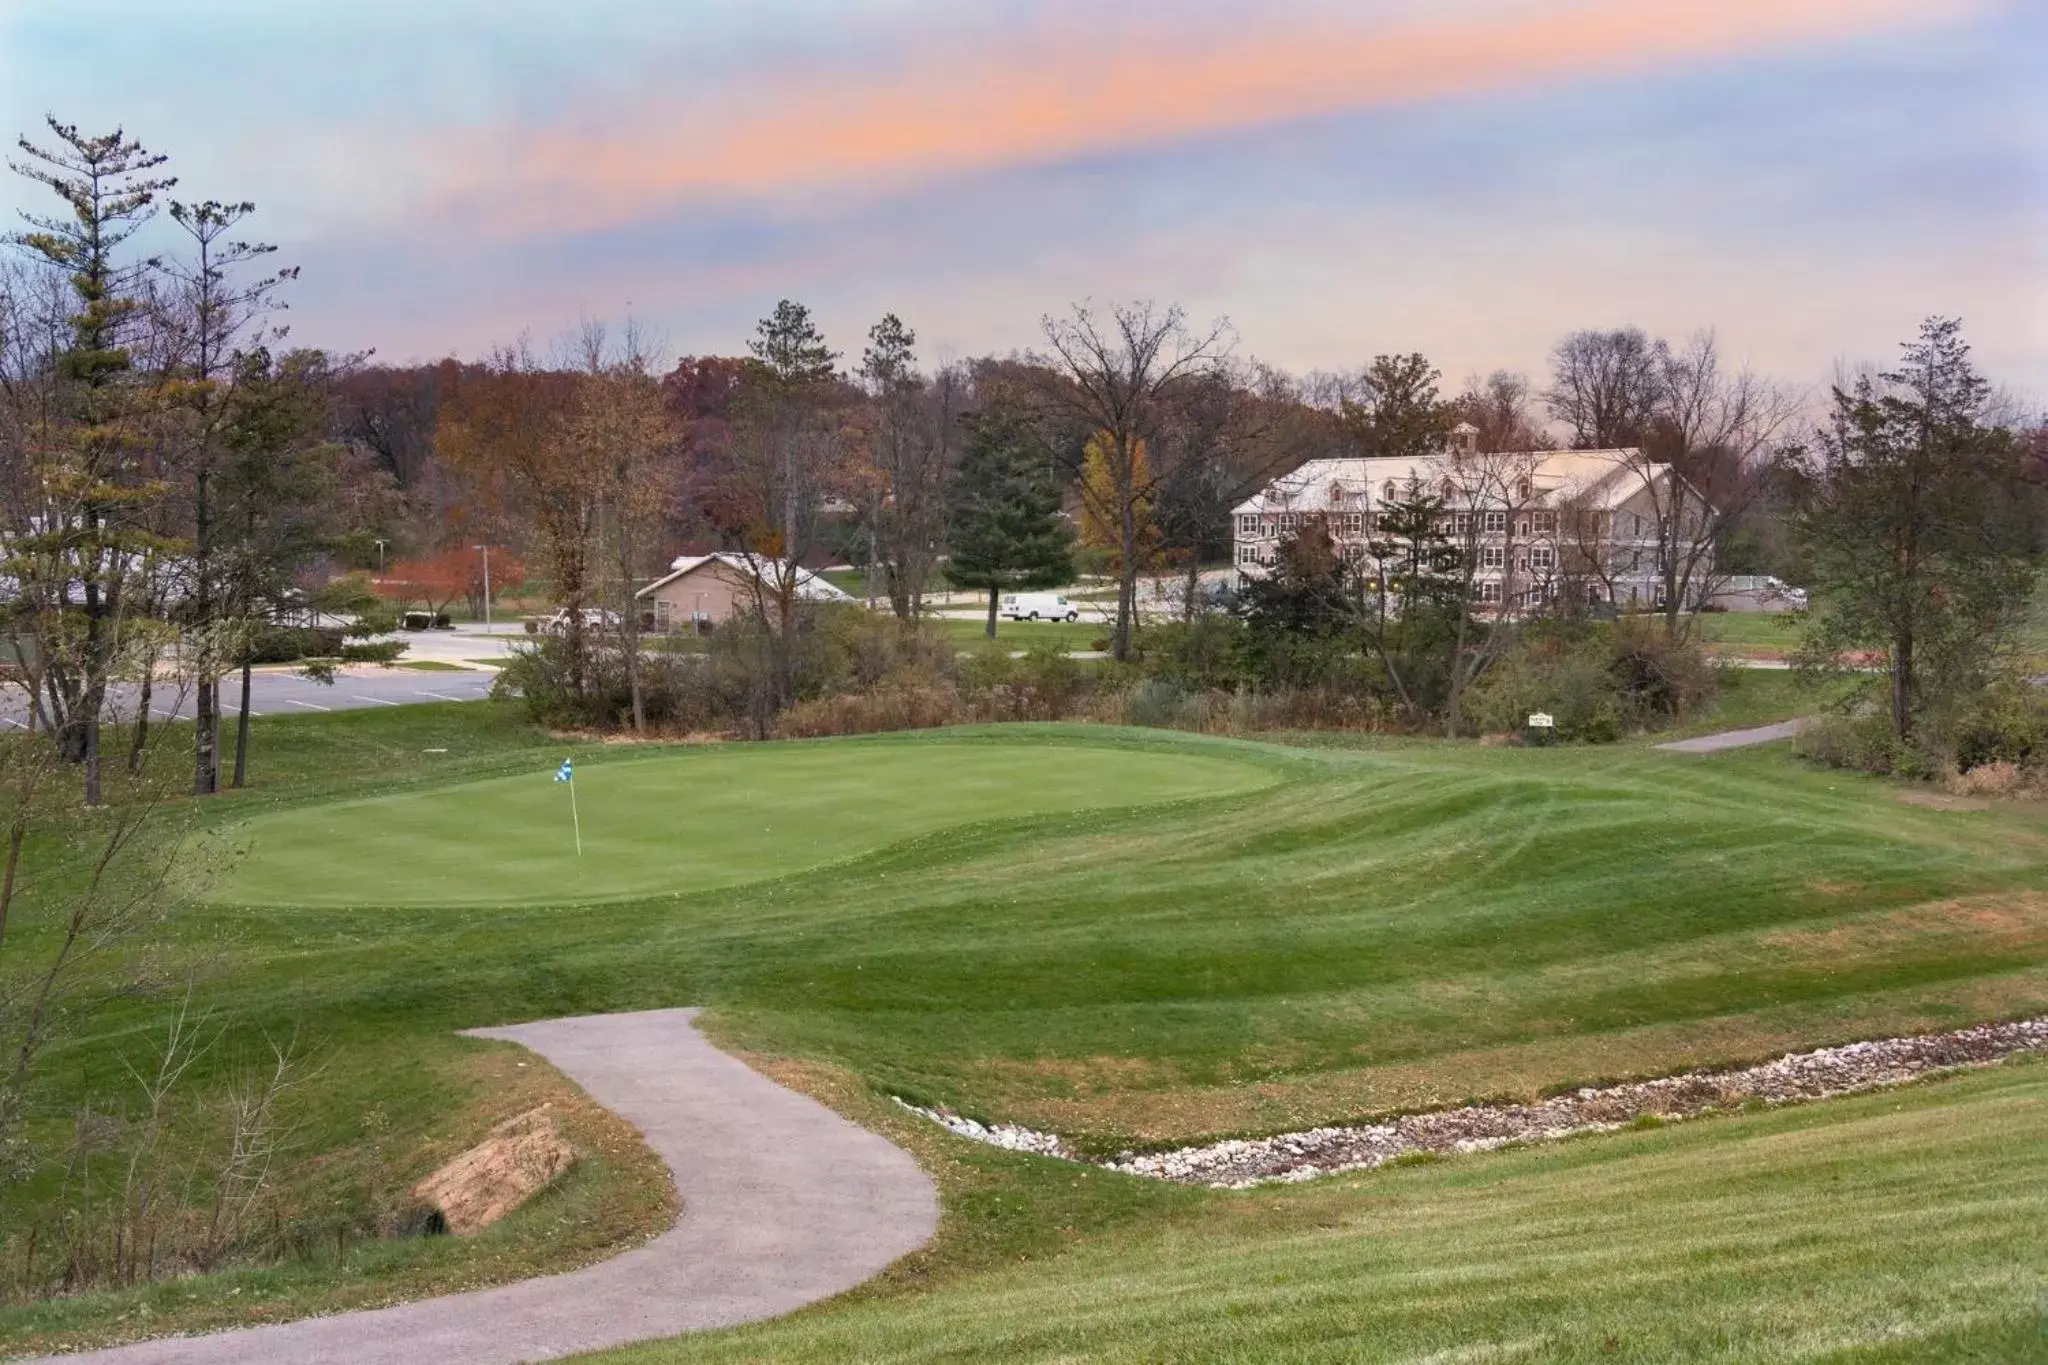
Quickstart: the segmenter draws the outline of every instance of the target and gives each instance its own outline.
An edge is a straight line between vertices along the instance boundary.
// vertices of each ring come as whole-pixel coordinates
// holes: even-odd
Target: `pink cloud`
[[[1956,21],[1982,11],[1986,0],[1564,0],[1534,5],[1492,0],[1491,8],[1440,19],[1343,23],[1327,18],[1193,31],[1189,20],[1128,24],[1074,13],[994,42],[907,44],[898,60],[883,67],[765,72],[683,99],[656,97],[608,105],[594,100],[593,117],[579,127],[505,127],[470,133],[426,151],[425,177],[438,210],[487,231],[515,235],[601,228],[682,203],[820,191],[873,191],[944,176],[1145,146],[1293,120],[1733,56],[1890,28]]]

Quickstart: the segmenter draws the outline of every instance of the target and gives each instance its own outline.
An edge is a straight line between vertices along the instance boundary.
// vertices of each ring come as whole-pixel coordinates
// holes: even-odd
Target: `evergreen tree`
[[[1298,684],[1324,681],[1332,665],[1356,649],[1352,630],[1357,620],[1358,586],[1355,568],[1345,562],[1323,518],[1308,518],[1300,530],[1279,543],[1271,573],[1245,581],[1234,607],[1244,621],[1247,662],[1258,677],[1271,684]]]
[[[1060,586],[1073,578],[1071,531],[1061,514],[1061,489],[1052,457],[1040,441],[1027,415],[1012,405],[998,402],[966,420],[967,440],[948,500],[951,554],[946,572],[953,583],[990,592],[986,634],[994,639],[999,598],[1003,592]]]
[[[1834,423],[1822,436],[1822,465],[1801,521],[1818,600],[1808,648],[1829,656],[1850,649],[1881,650],[1890,666],[1890,718],[1897,739],[1909,739],[1922,712],[1947,710],[1980,686],[2002,640],[2018,622],[2031,593],[2036,558],[2011,433],[1985,420],[1990,387],[1974,370],[1957,321],[1928,319],[1899,368],[1835,393]]]
[[[1368,547],[1372,571],[1360,579],[1360,617],[1367,640],[1388,675],[1389,682],[1413,718],[1435,713],[1449,689],[1460,618],[1468,609],[1461,551],[1448,534],[1449,511],[1446,501],[1412,480],[1403,494],[1384,505],[1376,517],[1375,534]]]
[[[49,148],[21,139],[14,171],[54,192],[67,210],[58,216],[24,215],[29,228],[4,240],[64,274],[75,298],[70,342],[57,358],[56,406],[34,446],[40,507],[30,525],[16,528],[7,571],[23,585],[17,609],[22,632],[36,641],[39,674],[34,705],[47,707],[64,759],[83,765],[86,803],[97,806],[101,798],[100,727],[132,578],[160,544],[149,528],[150,512],[164,491],[145,460],[151,387],[135,376],[128,343],[152,261],[122,263],[120,249],[154,215],[156,200],[176,182],[154,174],[165,161],[119,131],[92,137],[51,118]]]

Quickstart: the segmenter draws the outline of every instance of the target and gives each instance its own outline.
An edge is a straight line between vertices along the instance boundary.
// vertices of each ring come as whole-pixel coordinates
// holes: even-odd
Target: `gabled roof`
[[[1621,505],[1642,489],[1649,480],[1663,478],[1669,466],[1646,462],[1637,448],[1604,450],[1552,450],[1465,457],[1455,453],[1421,459],[1371,457],[1312,460],[1281,477],[1233,510],[1235,514],[1299,511],[1362,511],[1384,504],[1386,486],[1391,483],[1404,493],[1413,482],[1429,486],[1447,478],[1463,487],[1458,471],[1484,461],[1506,461],[1519,478],[1524,470],[1532,485],[1531,502],[1553,506],[1568,498],[1606,509]]]
[[[711,554],[679,557],[671,563],[671,572],[636,593],[636,598],[649,597],[660,589],[710,564],[717,563],[746,576],[757,576],[761,570],[773,567],[778,573],[786,567],[785,561],[730,552],[717,552]],[[855,599],[815,573],[800,566],[796,568],[796,593],[799,600],[814,602],[851,602]]]

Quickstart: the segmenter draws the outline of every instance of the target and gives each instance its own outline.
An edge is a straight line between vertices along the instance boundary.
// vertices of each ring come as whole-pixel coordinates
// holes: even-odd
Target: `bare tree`
[[[1462,702],[1467,689],[1485,673],[1517,636],[1519,623],[1549,597],[1555,566],[1555,548],[1537,534],[1539,494],[1534,482],[1541,455],[1527,450],[1485,452],[1452,450],[1435,459],[1430,473],[1445,504],[1450,539],[1458,548],[1462,599],[1468,606],[1454,615],[1444,710],[1446,735],[1455,738],[1463,729]]]
[[[1670,355],[1667,343],[1651,338],[1639,328],[1622,328],[1608,331],[1588,330],[1570,334],[1552,350],[1552,384],[1543,396],[1553,416],[1571,429],[1573,446],[1583,449],[1613,449],[1640,442],[1663,407]]]
[[[867,526],[873,566],[880,571],[893,612],[904,621],[916,620],[942,545],[946,521],[946,482],[958,455],[959,422],[967,407],[968,379],[959,367],[945,367],[928,379],[916,369],[914,332],[891,313],[873,328],[859,373],[875,413],[869,451]],[[877,584],[871,572],[868,587],[871,601]]]
[[[1473,376],[1452,404],[1459,420],[1475,428],[1474,449],[1483,454],[1538,450],[1548,444],[1535,410],[1536,397],[1526,376],[1500,369],[1486,376]]]
[[[1163,309],[1148,301],[1112,305],[1105,316],[1088,303],[1076,304],[1068,317],[1042,319],[1049,356],[1035,357],[1045,369],[1036,390],[1039,401],[1060,425],[1084,425],[1101,453],[1108,478],[1081,483],[1091,516],[1117,529],[1121,554],[1117,577],[1115,658],[1131,658],[1131,633],[1137,612],[1143,507],[1155,498],[1172,461],[1146,458],[1147,447],[1157,447],[1179,399],[1228,359],[1236,338],[1226,319],[1199,330],[1189,327],[1186,313],[1176,304]]]

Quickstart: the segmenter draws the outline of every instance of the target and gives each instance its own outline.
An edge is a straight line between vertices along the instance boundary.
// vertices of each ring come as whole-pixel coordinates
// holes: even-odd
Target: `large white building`
[[[1270,572],[1280,546],[1311,520],[1321,520],[1345,558],[1370,574],[1378,568],[1373,546],[1386,544],[1378,519],[1389,504],[1415,501],[1418,491],[1443,504],[1439,528],[1468,558],[1475,602],[1509,612],[1534,608],[1569,594],[1587,602],[1649,607],[1664,595],[1666,557],[1681,560],[1681,593],[1702,594],[1711,575],[1710,551],[1700,540],[1706,505],[1666,464],[1646,459],[1640,450],[1559,450],[1480,455],[1471,448],[1472,430],[1461,428],[1458,442],[1449,453],[1424,459],[1344,458],[1311,461],[1271,484],[1234,511],[1234,563],[1239,582]]]

